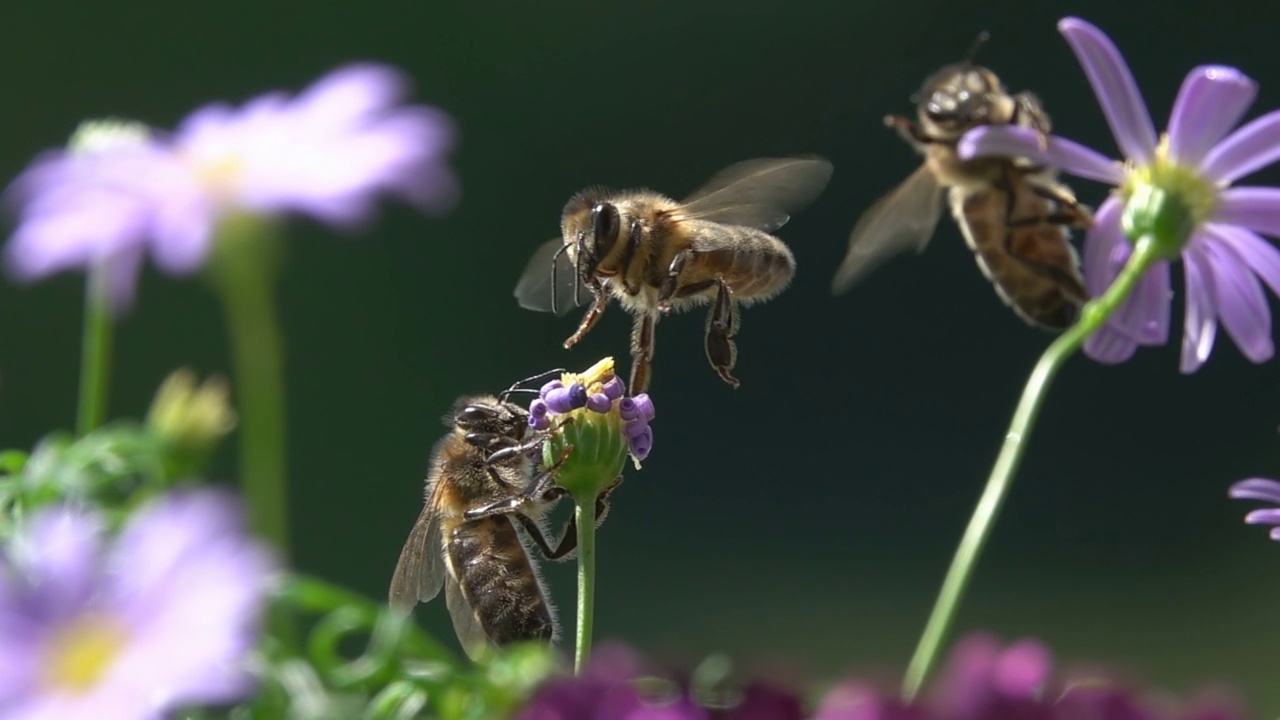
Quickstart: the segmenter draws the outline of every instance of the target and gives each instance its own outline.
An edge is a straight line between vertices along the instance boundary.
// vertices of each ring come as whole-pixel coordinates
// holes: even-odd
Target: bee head
[[[447,424],[470,435],[495,436],[517,440],[522,439],[529,426],[527,411],[514,403],[504,401],[491,396],[465,397],[457,402],[452,412],[445,420]]]
[[[1007,94],[996,75],[986,68],[967,62],[944,68],[929,79],[922,90],[916,95],[920,123],[935,130],[933,134],[946,137],[956,137],[979,125],[1006,121],[1002,108],[1002,100]]]
[[[574,258],[580,274],[586,279],[594,275],[601,261],[608,256],[617,243],[622,223],[621,215],[616,205],[607,198],[612,194],[602,188],[591,188],[574,196],[565,207],[562,219],[562,229],[566,243],[574,248]]]

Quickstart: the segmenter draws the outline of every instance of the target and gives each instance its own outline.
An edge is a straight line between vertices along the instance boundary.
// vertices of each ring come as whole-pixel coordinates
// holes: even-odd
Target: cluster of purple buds
[[[653,448],[653,433],[649,423],[655,418],[654,405],[646,392],[631,397],[625,396],[626,386],[618,376],[612,376],[605,382],[591,382],[590,378],[582,376],[565,376],[571,381],[567,386],[563,379],[552,380],[541,387],[538,398],[529,405],[529,425],[535,429],[544,430],[551,426],[552,416],[566,414],[584,408],[591,412],[603,415],[616,411],[622,422],[623,432],[627,440],[629,452],[638,462],[644,460]]]

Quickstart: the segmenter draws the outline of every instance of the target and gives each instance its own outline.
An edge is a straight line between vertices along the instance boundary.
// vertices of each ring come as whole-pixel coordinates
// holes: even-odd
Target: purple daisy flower
[[[1162,258],[1149,268],[1127,301],[1085,345],[1086,354],[1103,363],[1120,363],[1131,357],[1139,345],[1156,346],[1168,342],[1170,318],[1170,260],[1182,258],[1186,280],[1186,314],[1180,366],[1183,373],[1193,373],[1209,358],[1220,322],[1247,358],[1256,363],[1272,358],[1271,316],[1262,284],[1280,294],[1280,252],[1258,234],[1280,235],[1280,188],[1231,186],[1235,181],[1280,159],[1280,112],[1271,112],[1231,132],[1256,97],[1257,85],[1237,69],[1221,66],[1198,66],[1186,77],[1173,108],[1165,135],[1158,137],[1144,100],[1120,52],[1102,31],[1080,19],[1066,18],[1058,24],[1086,73],[1125,160],[1119,163],[1068,139],[1050,135],[1047,139],[1028,129],[1011,126],[985,126],[965,134],[957,148],[962,158],[996,155],[1030,158],[1068,173],[1116,186],[1116,191],[1100,206],[1084,244],[1084,272],[1089,291],[1096,297],[1109,287],[1132,254],[1132,242],[1159,223],[1164,229],[1156,238]]]
[[[34,517],[0,554],[0,706],[4,718],[27,720],[80,717],[121,719],[155,718],[180,705],[230,702],[249,695],[254,684],[243,663],[256,640],[256,628],[273,565],[265,550],[246,536],[237,504],[221,492],[206,489],[169,495],[138,511],[109,546],[103,542],[103,527],[98,517],[72,508],[47,510]]]
[[[396,195],[428,211],[444,211],[457,199],[457,183],[445,161],[453,143],[453,126],[446,114],[428,107],[399,105],[407,89],[407,79],[392,67],[361,63],[337,69],[294,97],[279,92],[261,96],[238,108],[217,104],[194,111],[172,134],[99,147],[52,152],[39,159],[15,180],[11,194],[18,207],[19,225],[4,252],[8,270],[19,281],[33,281],[63,269],[104,264],[110,266],[109,297],[116,311],[129,307],[140,261],[148,249],[161,269],[172,274],[188,274],[203,265],[221,221],[236,215],[272,216],[295,212],[347,230],[371,218],[377,195]]]
[[[1280,541],[1280,482],[1273,480],[1261,478],[1250,478],[1238,482],[1232,485],[1229,490],[1229,498],[1236,499],[1256,500],[1269,503],[1278,507],[1257,509],[1248,513],[1245,518],[1245,522],[1249,524],[1261,524],[1273,526],[1270,532],[1271,539]]]

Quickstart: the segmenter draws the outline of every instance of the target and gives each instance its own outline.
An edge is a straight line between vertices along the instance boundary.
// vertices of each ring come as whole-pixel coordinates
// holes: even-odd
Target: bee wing
[[[456,634],[464,650],[470,659],[477,660],[488,647],[489,639],[479,622],[474,611],[463,595],[460,585],[450,575],[445,585],[446,602]]]
[[[438,505],[441,483],[436,483],[409,535],[403,548],[395,569],[389,591],[389,603],[392,608],[408,614],[418,602],[429,602],[439,593],[446,575],[440,524],[441,513]]]
[[[878,265],[892,255],[910,248],[921,252],[931,239],[942,211],[942,197],[944,189],[927,165],[923,165],[896,188],[879,200],[861,216],[851,233],[848,252],[833,278],[832,289],[836,295],[844,292]]]
[[[530,258],[514,290],[514,295],[521,307],[540,312],[552,312],[554,296],[556,315],[562,315],[583,304],[590,298],[590,292],[579,283],[575,294],[576,269],[567,252],[561,250],[564,246],[563,238],[557,237],[542,244]]]
[[[737,163],[722,170],[684,200],[683,215],[689,218],[756,228],[769,232],[781,227],[790,219],[790,214],[814,201],[829,182],[834,167],[828,160],[814,156],[754,159]]]

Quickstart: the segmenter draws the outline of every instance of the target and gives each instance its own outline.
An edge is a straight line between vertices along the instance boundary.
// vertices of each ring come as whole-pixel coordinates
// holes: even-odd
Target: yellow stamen
[[[567,388],[575,383],[581,383],[586,389],[589,394],[601,392],[603,385],[615,376],[614,369],[615,363],[613,357],[605,357],[586,370],[579,374],[571,373],[563,373],[561,381]]]
[[[1185,209],[1196,226],[1208,221],[1216,208],[1218,194],[1221,188],[1203,177],[1197,169],[1180,165],[1169,158],[1169,140],[1167,134],[1162,137],[1157,147],[1154,161],[1150,164],[1132,167],[1120,187],[1122,197],[1128,201],[1140,187],[1157,187],[1166,194],[1177,198],[1181,207]]]
[[[46,687],[66,692],[83,693],[93,688],[103,676],[124,646],[127,636],[117,623],[100,615],[85,615],[69,623],[57,631],[45,650],[43,661],[43,682]]]

